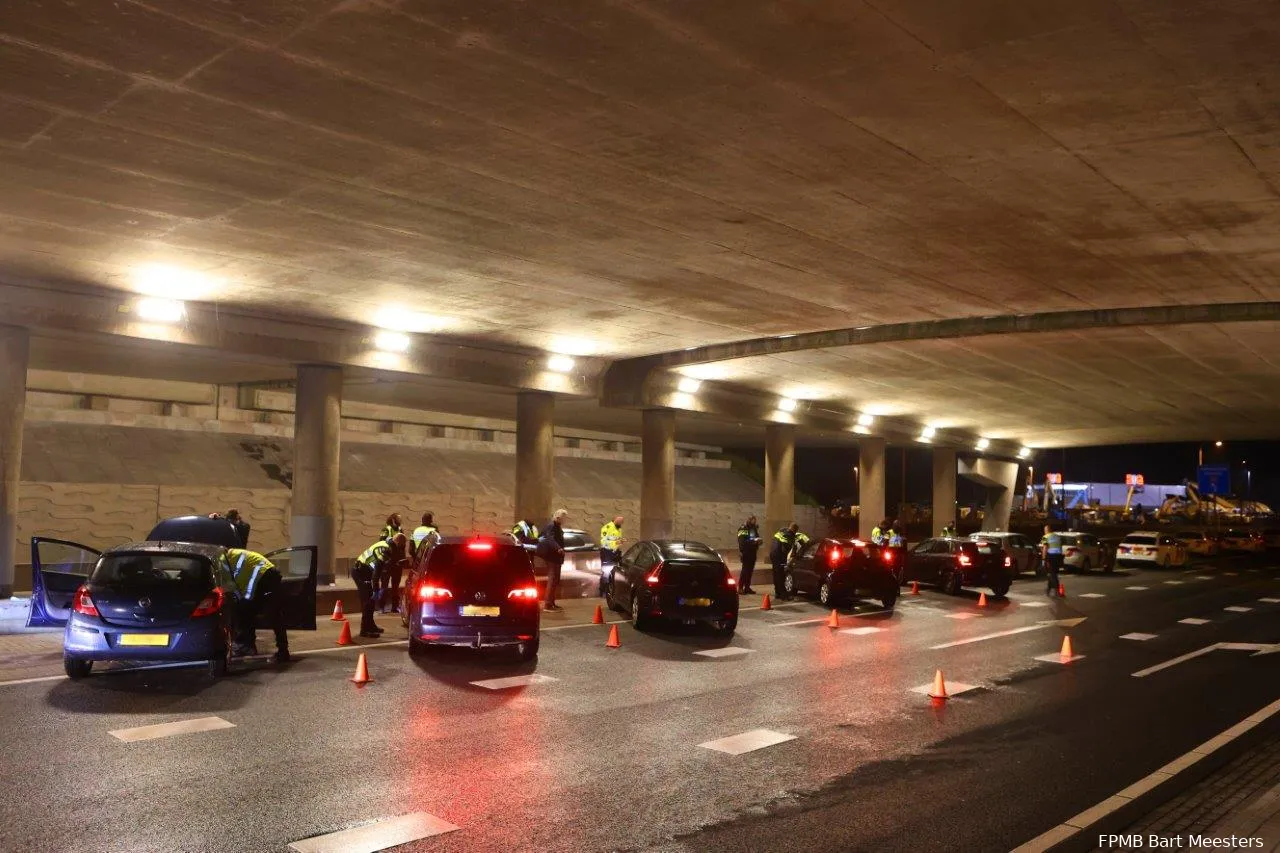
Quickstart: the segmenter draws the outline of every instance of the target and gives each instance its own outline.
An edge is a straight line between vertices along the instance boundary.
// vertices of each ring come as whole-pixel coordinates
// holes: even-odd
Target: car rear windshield
[[[180,594],[206,591],[213,586],[212,566],[206,558],[195,555],[171,554],[107,554],[99,562],[90,579],[90,583],[121,590],[144,590],[152,592],[172,592]]]
[[[1003,549],[1002,543],[996,540],[973,540],[973,543],[960,543],[962,548],[974,547],[979,553],[986,554],[1002,553]]]
[[[674,542],[669,544],[664,548],[666,558],[676,559],[721,561],[720,555],[711,547],[699,542]]]
[[[498,578],[523,580],[532,575],[532,564],[526,551],[513,545],[487,542],[472,542],[468,543],[447,543],[438,545],[431,551],[426,570],[429,577],[440,580],[473,580],[484,576]]]
[[[725,579],[727,570],[721,562],[666,562],[660,570],[660,577],[663,581],[682,582],[689,582],[693,581],[717,583]]]
[[[1132,534],[1125,537],[1122,542],[1132,544],[1154,544],[1157,538],[1155,534]]]

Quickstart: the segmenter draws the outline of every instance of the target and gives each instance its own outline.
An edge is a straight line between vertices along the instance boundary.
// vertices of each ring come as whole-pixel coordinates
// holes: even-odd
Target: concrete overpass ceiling
[[[170,295],[311,321],[373,324],[388,306],[420,312],[422,328],[493,346],[567,347],[620,358],[756,337],[892,322],[1054,310],[1280,299],[1280,147],[1280,22],[1268,0],[1082,0],[1028,4],[894,0],[876,3],[633,2],[532,4],[477,0],[110,3],[12,1],[0,6],[0,279]],[[1243,340],[1266,355],[1262,331],[1073,333],[1044,347],[1032,336],[973,342],[914,343],[748,360],[752,384],[809,385],[920,416],[973,423],[1033,443],[1093,443],[1148,424],[1140,439],[1204,432],[1224,419],[1247,431],[1274,415],[1257,388],[1278,378],[1266,358],[1233,365]],[[1051,389],[1077,396],[1058,429],[1037,418],[1028,403]],[[995,423],[963,391],[994,387],[1008,416]],[[1155,402],[1179,394],[1190,399],[1180,418]],[[86,343],[84,353],[40,356],[95,361],[104,348]],[[207,368],[173,357],[163,365],[195,375]],[[1194,339],[1195,359],[1177,348]]]

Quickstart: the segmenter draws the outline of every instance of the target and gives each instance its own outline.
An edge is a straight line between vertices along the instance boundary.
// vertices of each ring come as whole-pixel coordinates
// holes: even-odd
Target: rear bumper
[[[540,627],[537,619],[524,623],[504,622],[500,623],[486,622],[479,620],[446,625],[437,624],[433,619],[417,619],[412,632],[414,639],[420,642],[435,645],[462,646],[475,648],[509,646],[534,640],[539,637]]]
[[[131,629],[108,625],[100,620],[73,614],[65,627],[63,648],[64,656],[82,660],[102,661],[123,660],[154,661],[170,661],[205,660],[221,655],[224,649],[225,632],[219,619],[209,618],[168,628],[144,629]],[[127,635],[165,635],[168,641],[162,646],[146,646],[124,645],[122,638]]]
[[[980,568],[968,569],[961,573],[961,581],[963,586],[998,586],[1012,583],[1012,570],[1003,567],[995,568]]]
[[[721,600],[715,601],[709,606],[692,606],[660,601],[651,601],[649,607],[649,616],[671,620],[717,623],[738,618],[739,606],[736,595],[732,601]]]
[[[877,598],[896,592],[900,586],[895,575],[888,573],[878,572],[876,573],[842,573],[834,576],[831,581],[832,585],[832,591],[843,596],[867,596]]]

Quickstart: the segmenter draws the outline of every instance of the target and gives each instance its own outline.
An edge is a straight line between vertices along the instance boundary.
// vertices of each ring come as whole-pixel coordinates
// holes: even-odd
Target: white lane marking
[[[1210,620],[1192,617],[1182,619],[1178,621],[1182,624],[1185,624],[1198,626],[1201,625],[1209,624]]]
[[[699,747],[725,753],[731,755],[738,755],[775,745],[796,739],[796,736],[766,729],[756,729],[744,733],[700,743]]]
[[[948,696],[954,696],[974,690],[979,689],[980,685],[976,685],[960,682],[946,682],[945,686]],[[926,684],[910,688],[909,692],[915,693],[928,696],[932,692],[934,684],[931,682]]]
[[[108,731],[108,734],[124,742],[130,743],[187,734],[232,728],[236,725],[217,716],[212,716],[181,721]]]
[[[1133,673],[1133,677],[1145,677],[1184,662],[1210,653],[1216,650],[1251,651],[1258,655],[1267,655],[1280,652],[1280,643],[1272,644],[1248,643],[1220,642]]]
[[[1174,580],[1167,580],[1163,582],[1167,585],[1181,585],[1185,582]]]
[[[735,656],[749,654],[756,650],[742,647],[724,647],[722,648],[696,651],[694,654],[711,658],[717,658]]]
[[[1078,595],[1077,597],[1082,598],[1097,598],[1106,597],[1105,594],[1091,592]]]
[[[1125,639],[1139,641],[1148,641],[1157,637],[1156,634],[1138,632],[1134,632],[1119,636],[1121,639]]]
[[[949,618],[953,619],[962,620],[977,618],[977,614],[964,612],[959,613],[947,614],[945,618]]]
[[[361,651],[366,649],[383,647],[404,646],[408,643],[408,639],[396,641],[386,641],[373,643],[355,644],[344,646],[337,646],[315,649],[291,651],[292,655],[296,656],[312,654],[352,651]]]
[[[491,690],[498,690],[557,681],[554,677],[536,673],[532,674],[491,679],[470,682],[471,685]]]
[[[1227,571],[1222,573],[1225,576],[1238,576],[1238,572],[1232,571]]]
[[[1129,586],[1124,588],[1127,590],[1134,591],[1144,591],[1149,588],[1145,586]]]
[[[1262,603],[1275,604],[1280,603],[1280,598],[1264,597],[1257,600]]]
[[[877,633],[882,631],[883,629],[876,627],[871,627],[860,627],[840,630],[839,633],[854,635],[859,636]]]
[[[67,680],[68,676],[64,675],[51,675],[53,676],[34,677],[0,682],[0,686],[12,686],[50,681]]]
[[[1075,654],[1068,656],[1057,653],[1047,655],[1037,656],[1034,659],[1038,661],[1060,664],[1068,664],[1086,657],[1085,655]]]
[[[1047,626],[1044,623],[1030,626],[1025,626],[993,633],[931,646],[930,650],[939,650],[972,643],[1039,630]]]
[[[1277,700],[1201,745],[1108,798],[1014,849],[1011,853],[1042,853],[1078,834],[1106,816],[1171,778],[1177,773],[1201,760],[1276,714],[1280,712],[1280,700]]]
[[[1223,608],[1226,611],[1238,613],[1244,613],[1251,612],[1253,608],[1241,606],[1228,606]]]
[[[1198,575],[1194,577],[1197,580],[1211,580],[1213,576]]]
[[[818,617],[806,619],[784,622],[780,622],[772,623],[774,627],[780,627],[827,622],[830,617]]]
[[[1041,601],[1018,601],[1017,603],[1020,607],[1043,608],[1049,606],[1047,602]]]
[[[294,842],[288,846],[298,853],[372,853],[425,838],[456,831],[459,827],[433,815],[423,812],[416,812]]]

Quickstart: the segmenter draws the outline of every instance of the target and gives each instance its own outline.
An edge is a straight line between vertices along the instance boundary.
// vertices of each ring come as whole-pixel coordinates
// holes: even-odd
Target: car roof
[[[1158,532],[1150,531],[1135,531],[1128,534],[1125,538],[1128,539],[1139,538],[1143,539],[1152,538],[1158,538],[1159,534]]]
[[[223,546],[210,545],[199,543],[194,543],[163,541],[142,541],[115,546],[106,550],[103,556],[124,553],[171,554],[204,556],[212,560],[216,559],[225,553],[227,549]]]
[[[711,556],[718,560],[722,559],[717,551],[704,543],[693,540],[673,539],[660,539],[658,540],[649,540],[660,552],[664,557],[685,558],[696,556]]]
[[[149,541],[202,542],[227,547],[238,547],[241,541],[239,535],[229,521],[224,518],[210,518],[206,516],[191,515],[163,519],[157,522],[147,537]]]

